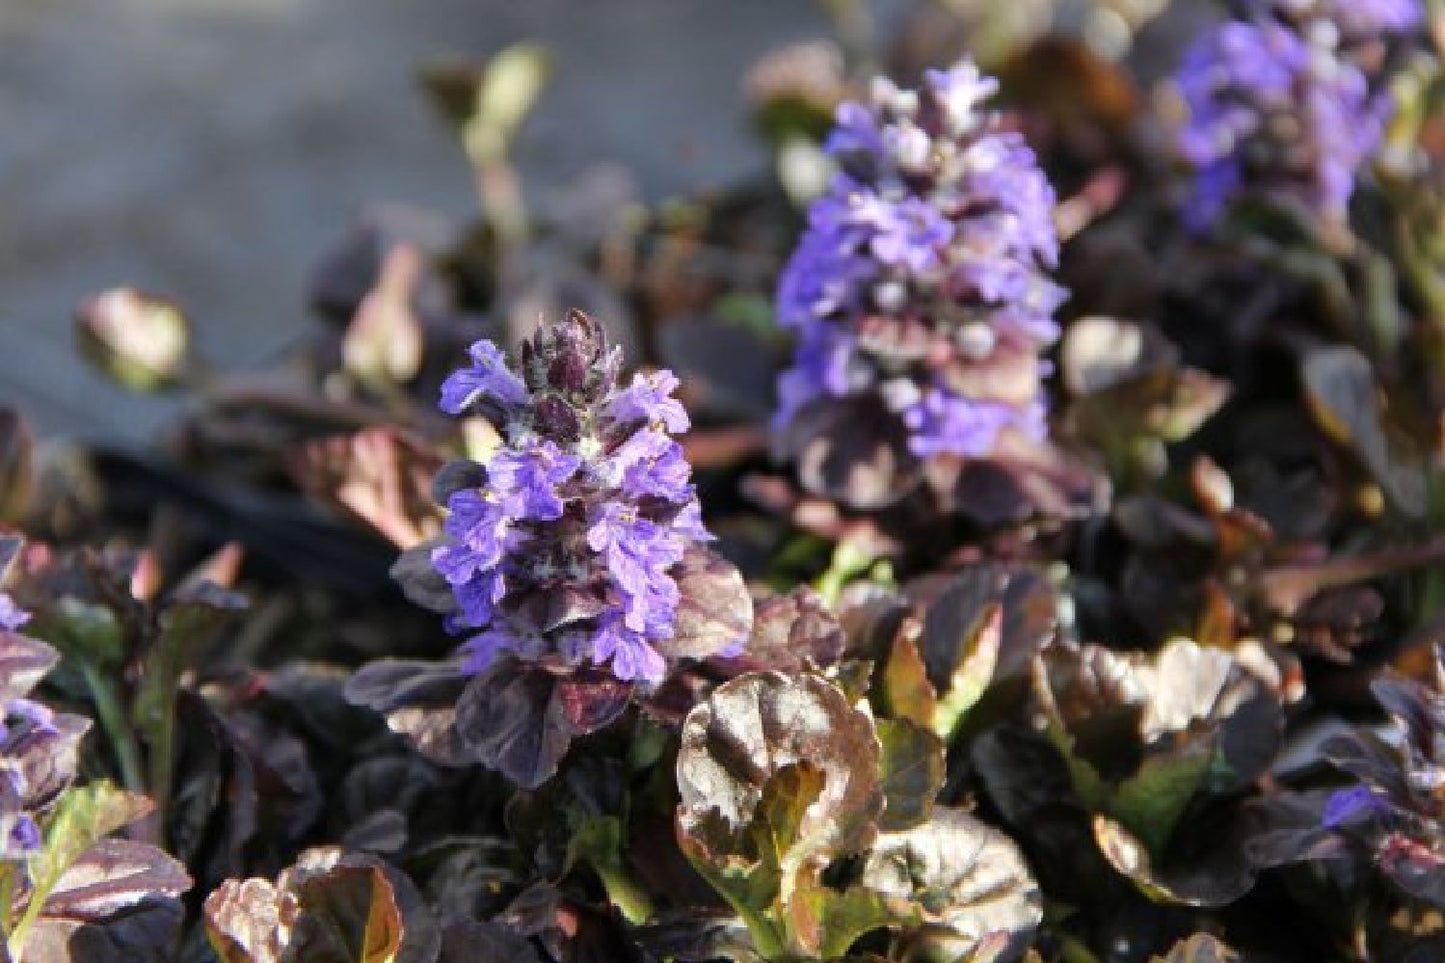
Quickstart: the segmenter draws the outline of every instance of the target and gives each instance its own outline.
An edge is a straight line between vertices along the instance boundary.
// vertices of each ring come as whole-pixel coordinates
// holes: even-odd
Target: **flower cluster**
[[[89,724],[81,717],[55,714],[47,707],[27,697],[31,689],[58,660],[57,654],[44,644],[17,633],[30,616],[18,608],[7,594],[0,593],[0,698],[3,714],[0,718],[0,860],[21,859],[39,850],[43,839],[36,815],[75,775],[75,746]]]
[[[463,646],[469,671],[482,671],[503,651],[524,660],[568,666],[609,663],[616,678],[654,684],[662,679],[666,664],[656,645],[672,636],[681,592],[671,572],[693,544],[712,539],[702,524],[687,462],[672,435],[689,428],[687,413],[671,395],[678,381],[669,371],[635,375],[628,387],[618,387],[620,352],[607,349],[600,326],[578,311],[544,328],[522,348],[521,374],[513,371],[496,345],[483,340],[471,348],[471,365],[451,375],[442,386],[441,409],[452,414],[478,410],[499,426],[503,442],[485,463],[449,473],[456,485],[447,496],[446,542],[433,550],[432,563],[450,586],[457,602],[450,628],[471,634]]]
[[[1178,134],[1178,149],[1196,173],[1185,215],[1195,227],[1206,227],[1238,196],[1246,194],[1293,201],[1325,221],[1344,221],[1358,168],[1378,147],[1392,106],[1354,52],[1387,34],[1415,27],[1421,17],[1415,0],[1265,0],[1254,5],[1252,21],[1224,21],[1191,46],[1175,78],[1189,118]]]
[[[943,454],[968,457],[987,456],[1005,429],[1040,439],[1046,431],[1040,353],[1059,333],[1052,316],[1066,294],[1044,274],[1057,263],[1058,241],[1053,223],[1054,193],[1020,134],[1004,129],[985,105],[998,86],[967,60],[946,71],[929,71],[920,90],[901,90],[885,79],[875,80],[868,103],[844,102],[826,147],[838,168],[826,193],[812,205],[807,229],[780,280],[777,302],[779,321],[798,338],[794,363],[780,378],[777,426],[784,429],[814,403],[872,393],[905,425],[910,452],[921,459]]]

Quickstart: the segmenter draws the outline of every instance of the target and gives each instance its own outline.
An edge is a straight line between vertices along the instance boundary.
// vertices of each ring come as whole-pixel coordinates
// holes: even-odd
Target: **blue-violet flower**
[[[1047,369],[1038,354],[1059,335],[1053,314],[1066,295],[1045,273],[1057,264],[1058,240],[1053,221],[1054,193],[1021,134],[1005,129],[986,105],[998,85],[966,60],[947,70],[929,71],[920,90],[901,90],[886,79],[875,80],[868,103],[842,103],[826,148],[838,167],[828,189],[809,209],[807,229],[781,276],[777,296],[778,317],[798,339],[793,364],[781,377],[775,427],[782,431],[811,405],[872,394],[902,423],[912,456],[986,457],[1006,429],[1040,440],[1045,434],[1045,403],[1040,381]]]
[[[703,526],[688,464],[674,435],[689,428],[688,414],[671,394],[679,382],[669,371],[635,375],[626,387],[619,386],[620,352],[606,348],[599,325],[574,311],[562,322],[545,326],[523,348],[519,372],[512,369],[497,346],[484,340],[471,349],[471,365],[451,375],[442,386],[441,408],[451,414],[482,411],[498,426],[503,440],[497,450],[447,495],[446,541],[432,551],[432,564],[450,586],[457,603],[449,627],[470,636],[462,645],[468,671],[481,672],[501,653],[565,668],[588,662],[609,665],[613,676],[650,685],[662,681],[667,664],[656,646],[672,636],[681,593],[672,573],[690,546],[713,538]]]
[[[1247,195],[1294,202],[1324,222],[1344,222],[1358,169],[1377,149],[1393,107],[1387,93],[1372,78],[1365,59],[1353,53],[1385,35],[1417,26],[1421,14],[1414,0],[1258,0],[1250,21],[1226,21],[1214,27],[1188,50],[1175,78],[1188,116],[1178,135],[1178,151],[1195,173],[1185,213],[1190,224],[1199,230],[1213,223],[1236,198]]]

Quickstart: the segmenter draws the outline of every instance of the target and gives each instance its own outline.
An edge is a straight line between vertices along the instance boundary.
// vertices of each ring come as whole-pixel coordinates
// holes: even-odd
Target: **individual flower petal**
[[[529,399],[524,381],[510,370],[500,349],[493,342],[482,340],[470,348],[471,366],[457,371],[444,380],[441,390],[440,408],[448,414],[459,415],[480,398],[487,397],[495,400],[506,406],[520,406]]]
[[[629,387],[614,394],[607,406],[608,415],[621,422],[643,421],[649,424],[658,423],[669,433],[686,432],[690,426],[689,418],[681,403],[670,396],[680,383],[671,371],[662,370],[647,374],[636,373]]]

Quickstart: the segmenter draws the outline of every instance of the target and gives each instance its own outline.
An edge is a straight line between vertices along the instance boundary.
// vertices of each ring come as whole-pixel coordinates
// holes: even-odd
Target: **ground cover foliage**
[[[379,207],[319,260],[307,297],[314,320],[296,349],[264,371],[230,372],[193,348],[190,325],[207,310],[125,286],[84,299],[76,315],[77,347],[121,386],[185,399],[178,422],[148,450],[35,437],[21,412],[0,412],[0,954],[17,961],[894,961],[1424,961],[1445,958],[1445,180],[1445,7],[1421,0],[1242,0],[1232,3],[920,3],[896,21],[872,22],[865,4],[832,3],[836,37],[777,49],[739,81],[773,169],[737,185],[647,204],[612,167],[539,197],[513,159],[551,64],[533,45],[426,68],[423,86],[475,169],[481,213],[473,219]]]

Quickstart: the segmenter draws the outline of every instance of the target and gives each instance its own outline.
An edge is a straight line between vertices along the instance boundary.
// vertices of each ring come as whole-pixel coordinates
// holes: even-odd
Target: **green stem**
[[[627,920],[634,925],[641,925],[654,915],[654,906],[645,892],[631,877],[622,866],[607,860],[593,860],[593,866],[606,891],[611,902],[617,906]]]
[[[21,918],[9,933],[7,941],[7,949],[11,959],[17,961],[24,960],[23,952],[28,931],[38,917],[48,895],[37,890],[31,893],[30,900]]]
[[[96,708],[96,713],[116,752],[123,786],[134,792],[145,793],[146,787],[138,744],[126,721],[126,716],[115,688],[94,666],[82,662],[81,669]]]
[[[155,808],[146,823],[154,828],[154,837],[152,841],[161,846],[165,846],[168,806],[171,789],[174,748],[175,716],[175,690],[171,689],[162,707],[160,715],[152,732],[148,733],[150,770],[150,794]]]
[[[828,569],[815,582],[814,588],[827,607],[832,608],[836,605],[843,589],[849,581],[867,571],[876,558],[860,544],[845,538],[835,545]]]
[[[16,878],[18,867],[14,862],[8,861],[0,865],[0,936],[8,935],[11,929]]]

